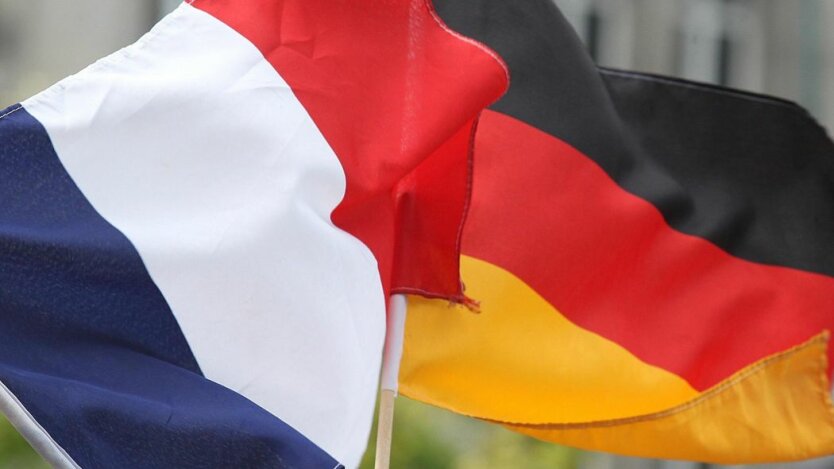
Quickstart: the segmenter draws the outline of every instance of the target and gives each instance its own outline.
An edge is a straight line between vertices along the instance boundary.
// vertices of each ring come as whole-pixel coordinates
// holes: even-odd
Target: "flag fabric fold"
[[[829,397],[832,349],[827,349],[828,331],[834,328],[834,288],[829,247],[834,235],[834,145],[823,129],[795,104],[778,99],[652,75],[599,69],[551,1],[510,2],[476,0],[438,3],[438,10],[448,25],[494,48],[507,62],[513,79],[509,92],[482,116],[476,137],[472,203],[462,239],[462,272],[468,295],[482,303],[479,316],[450,309],[447,304],[414,297],[410,302],[400,380],[403,394],[468,415],[500,423],[536,437],[580,447],[637,456],[733,463],[797,460],[834,453],[834,415]]]
[[[487,48],[449,32],[426,1],[380,2],[195,0],[179,7],[139,41],[0,114],[0,374],[2,408],[40,452],[60,467],[330,467],[358,465],[370,431],[385,328],[385,296],[396,289],[428,292],[457,302],[462,299],[458,268],[460,226],[468,201],[471,135],[479,112],[502,93],[507,83],[505,67]]]

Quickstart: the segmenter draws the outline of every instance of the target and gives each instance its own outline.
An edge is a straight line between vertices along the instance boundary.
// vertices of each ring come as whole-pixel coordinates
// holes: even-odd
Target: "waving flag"
[[[453,27],[491,46],[507,61],[513,80],[510,91],[483,116],[476,139],[472,206],[463,237],[463,277],[469,295],[481,302],[481,315],[450,309],[446,303],[414,298],[410,303],[400,381],[403,394],[465,414],[485,419],[540,438],[585,448],[637,456],[733,463],[796,460],[834,453],[834,416],[829,395],[832,357],[827,335],[834,325],[834,144],[802,108],[782,100],[666,78],[596,68],[566,22],[550,1],[439,1],[440,15]]]
[[[59,467],[329,467],[358,464],[369,434],[385,326],[385,295],[394,291],[417,291],[457,301],[462,299],[458,274],[460,226],[467,199],[471,134],[478,113],[504,91],[507,72],[487,49],[448,30],[424,0],[393,2],[305,0],[197,0],[180,7],[137,42],[0,115],[0,408],[46,458]]]

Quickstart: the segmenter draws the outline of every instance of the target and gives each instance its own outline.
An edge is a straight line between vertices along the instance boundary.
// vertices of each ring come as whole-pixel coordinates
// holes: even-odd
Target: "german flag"
[[[507,95],[482,115],[475,142],[472,202],[462,240],[462,269],[468,295],[481,302],[480,315],[438,300],[410,298],[399,389],[407,396],[547,440],[584,448],[637,456],[728,463],[774,462],[803,459],[834,453],[834,413],[830,398],[831,353],[827,332],[834,328],[834,146],[826,133],[801,107],[780,99],[658,76],[596,68],[567,22],[550,1],[459,0],[436,2],[441,17],[454,29],[489,45],[506,60],[513,82]]]

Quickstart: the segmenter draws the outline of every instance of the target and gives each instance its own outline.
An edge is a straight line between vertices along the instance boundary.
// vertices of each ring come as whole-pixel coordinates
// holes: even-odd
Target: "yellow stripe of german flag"
[[[755,363],[701,394],[676,375],[640,360],[618,344],[573,324],[516,276],[492,264],[470,257],[462,258],[462,270],[470,294],[481,301],[481,314],[475,314],[441,300],[410,298],[404,354],[399,375],[402,394],[464,414],[490,420],[538,438],[587,449],[610,451],[628,455],[731,463],[803,459],[828,454],[834,445],[834,414],[829,400],[826,355],[827,333],[804,344]]]

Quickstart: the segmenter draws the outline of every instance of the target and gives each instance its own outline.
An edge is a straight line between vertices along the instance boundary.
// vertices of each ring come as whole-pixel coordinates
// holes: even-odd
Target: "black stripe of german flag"
[[[439,14],[452,28],[495,49],[506,61],[511,72],[512,88],[492,109],[520,120],[572,145],[596,162],[624,189],[654,204],[673,228],[709,240],[735,256],[756,262],[834,275],[834,147],[823,129],[800,107],[787,101],[711,86],[642,74],[597,69],[574,32],[550,1],[438,0],[436,4]]]

